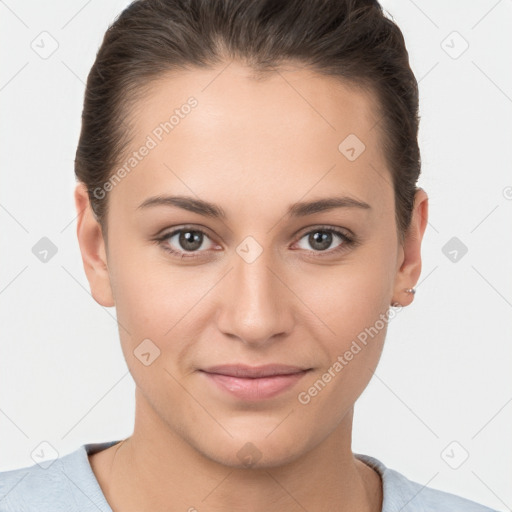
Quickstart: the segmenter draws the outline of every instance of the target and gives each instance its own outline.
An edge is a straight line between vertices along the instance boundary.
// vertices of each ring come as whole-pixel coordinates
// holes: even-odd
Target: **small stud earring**
[[[408,288],[404,290],[405,292],[415,294],[416,292],[415,288]]]

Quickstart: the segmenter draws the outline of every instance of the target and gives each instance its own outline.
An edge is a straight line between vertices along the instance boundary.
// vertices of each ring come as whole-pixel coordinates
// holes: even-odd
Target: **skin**
[[[386,332],[385,326],[308,404],[299,403],[298,394],[309,389],[351,345],[357,335],[375,323],[394,304],[409,305],[414,297],[403,290],[415,286],[421,271],[421,242],[427,221],[428,197],[422,188],[416,194],[412,222],[403,245],[397,236],[391,175],[383,157],[374,99],[362,91],[300,67],[283,67],[263,80],[252,80],[250,70],[237,62],[207,70],[193,70],[165,76],[153,83],[132,114],[133,138],[130,151],[136,150],[160,122],[193,95],[199,103],[108,195],[108,245],[92,212],[83,183],[74,191],[78,217],[77,233],[85,270],[94,299],[104,307],[116,306],[122,350],[137,388],[134,433],[120,444],[88,457],[92,468],[113,511],[165,510],[232,511],[381,511],[382,487],[379,474],[354,457],[351,448],[353,405],[370,380],[381,355]],[[293,387],[270,399],[257,402],[242,401],[212,386],[198,369],[229,363],[261,364],[278,363],[311,368]],[[208,201],[224,208],[226,219],[216,219],[167,205],[137,209],[147,197],[164,194],[183,195]],[[295,218],[286,216],[290,204],[342,194],[369,204],[371,208],[342,207]],[[177,236],[157,244],[155,236],[186,225],[206,232],[195,259],[182,259],[163,250],[165,245],[186,253]],[[352,247],[334,233],[326,250],[307,236],[324,226],[352,232],[360,243]],[[349,161],[337,148],[353,132],[367,147],[355,161]],[[160,349],[160,355],[147,367],[133,353],[148,337]],[[253,236],[263,252],[249,264],[236,251],[246,236]],[[250,441],[261,457],[247,468],[236,453]]]

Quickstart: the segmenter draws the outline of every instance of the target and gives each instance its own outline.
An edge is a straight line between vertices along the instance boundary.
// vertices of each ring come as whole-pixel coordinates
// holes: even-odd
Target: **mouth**
[[[273,398],[294,386],[312,368],[303,368],[295,366],[276,364],[255,367],[244,365],[220,365],[200,370],[213,385],[219,390],[241,400],[258,401]]]

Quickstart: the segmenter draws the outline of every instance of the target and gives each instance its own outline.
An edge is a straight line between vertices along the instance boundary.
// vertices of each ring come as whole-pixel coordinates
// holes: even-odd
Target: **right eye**
[[[204,245],[205,239],[210,239],[205,231],[196,228],[188,227],[184,227],[179,229],[176,229],[163,235],[157,239],[162,248],[174,256],[181,258],[193,258],[200,257],[200,254],[194,254],[205,252],[200,250]]]

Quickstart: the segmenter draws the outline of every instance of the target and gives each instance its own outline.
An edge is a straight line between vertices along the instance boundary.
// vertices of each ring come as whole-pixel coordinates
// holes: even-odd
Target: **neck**
[[[114,511],[152,510],[156,512],[174,510],[194,512],[211,511],[275,512],[329,510],[340,512],[380,512],[382,504],[381,479],[376,472],[355,458],[351,450],[351,434],[353,409],[345,416],[335,431],[317,446],[293,461],[283,465],[264,468],[239,468],[223,465],[202,455],[181,437],[164,425],[147,403],[138,400],[134,432],[130,437],[114,447],[104,466],[108,467],[98,479],[106,497]]]

